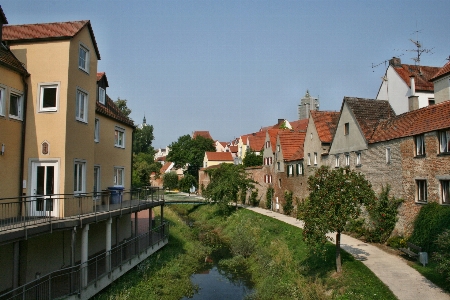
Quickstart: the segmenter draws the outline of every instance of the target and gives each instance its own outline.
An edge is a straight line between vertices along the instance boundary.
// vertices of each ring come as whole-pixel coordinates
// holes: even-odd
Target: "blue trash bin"
[[[111,196],[110,199],[110,204],[120,204],[122,201],[122,196],[124,188],[122,187],[108,187],[108,191],[109,191]]]

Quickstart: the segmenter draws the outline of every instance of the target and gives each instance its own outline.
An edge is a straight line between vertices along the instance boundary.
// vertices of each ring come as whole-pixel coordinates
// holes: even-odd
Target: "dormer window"
[[[105,98],[106,96],[105,89],[104,89],[101,87],[99,87],[98,92],[99,102],[104,105],[105,105]]]

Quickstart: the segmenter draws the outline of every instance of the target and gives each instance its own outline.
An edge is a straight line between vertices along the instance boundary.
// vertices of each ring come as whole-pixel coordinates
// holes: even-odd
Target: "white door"
[[[59,217],[59,199],[56,198],[58,183],[58,162],[52,162],[40,161],[38,162],[32,162],[32,178],[31,185],[32,199],[30,207],[30,214],[33,216],[48,216]]]

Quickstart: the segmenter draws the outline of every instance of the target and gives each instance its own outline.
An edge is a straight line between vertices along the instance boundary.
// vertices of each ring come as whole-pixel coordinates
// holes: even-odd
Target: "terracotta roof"
[[[8,25],[3,27],[3,34],[2,39],[10,44],[15,44],[25,42],[40,40],[48,40],[71,39],[86,26],[88,27],[97,57],[100,61],[100,55],[91,24],[89,20],[84,20],[80,21],[61,22],[49,23],[32,24],[14,25]]]
[[[0,4],[0,23],[4,24],[8,24],[8,22],[5,15],[3,10]]]
[[[106,100],[105,105],[102,104],[97,101],[96,102],[96,112],[111,118],[124,124],[134,127],[134,123],[132,120],[125,116],[123,114],[120,110],[109,97],[110,96],[106,95]]]
[[[231,153],[237,153],[238,151],[238,146],[230,146],[229,148]]]
[[[2,65],[20,74],[25,75],[29,75],[27,71],[20,61],[15,57],[13,53],[2,44],[0,42],[0,65]]]
[[[450,59],[449,62],[448,62],[441,68],[439,70],[430,80],[431,81],[435,81],[433,80],[439,79],[439,78],[449,74],[450,72]]]
[[[161,161],[165,161],[166,160],[166,156],[161,156],[163,157],[159,157],[155,160],[159,162]]]
[[[420,109],[405,113],[390,119],[381,121],[378,125],[372,137],[368,142],[372,143],[421,134],[450,127],[450,100],[437,104],[428,106]]]
[[[312,110],[310,113],[315,125],[320,141],[324,143],[331,143],[340,117],[340,112],[320,111]]]
[[[307,119],[301,119],[303,120],[298,120],[290,122],[291,126],[292,126],[292,130],[297,131],[306,131],[308,124],[309,120]]]
[[[286,159],[286,161],[295,161],[300,160],[304,158],[304,141],[303,144],[302,142],[297,150],[290,158]]]
[[[231,152],[205,152],[206,155],[208,159],[208,161],[233,161],[233,158]]]
[[[260,131],[260,132],[253,133],[243,136],[242,135],[243,143],[247,145],[247,140],[250,147],[250,150],[253,151],[257,152],[262,150],[264,146],[266,136],[266,132],[264,132]]]
[[[276,147],[277,140],[277,136],[280,131],[283,131],[279,129],[270,129],[266,131],[269,137],[271,144],[272,151],[275,151]]]
[[[297,132],[293,131],[283,130],[278,133],[278,136],[284,160],[289,160],[299,149],[301,146],[303,150],[303,148],[306,132]]]
[[[201,136],[205,138],[212,139],[211,135],[210,135],[209,131],[194,131],[193,134],[192,138],[194,139],[198,136]]]
[[[353,114],[359,126],[367,141],[369,141],[378,123],[382,120],[388,119],[396,116],[395,112],[390,105],[388,101],[384,100],[377,100],[360,98],[350,97],[344,97],[343,106],[345,102]]]
[[[170,162],[167,162],[161,167],[160,172],[161,174],[165,173],[172,165],[174,163]]]
[[[415,87],[416,91],[429,91],[434,92],[434,88],[433,83],[429,80],[439,71],[440,67],[420,66],[410,65],[404,64],[399,65],[401,66],[393,66],[394,69],[408,86],[411,89],[410,82],[410,76],[415,75]]]

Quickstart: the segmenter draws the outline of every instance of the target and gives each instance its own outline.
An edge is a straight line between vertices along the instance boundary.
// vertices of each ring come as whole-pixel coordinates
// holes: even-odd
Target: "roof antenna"
[[[432,49],[433,51],[434,47],[430,49],[422,48],[422,44],[418,39],[418,33],[422,31],[423,30],[417,30],[412,33],[412,34],[416,33],[416,40],[410,39],[410,40],[416,47],[416,49],[411,50],[407,50],[405,51],[416,52],[417,56],[413,58],[412,58],[415,62],[415,64],[419,71],[419,75],[421,75],[420,66],[420,58],[423,53],[429,53],[433,54]],[[416,26],[417,28],[417,23]]]

